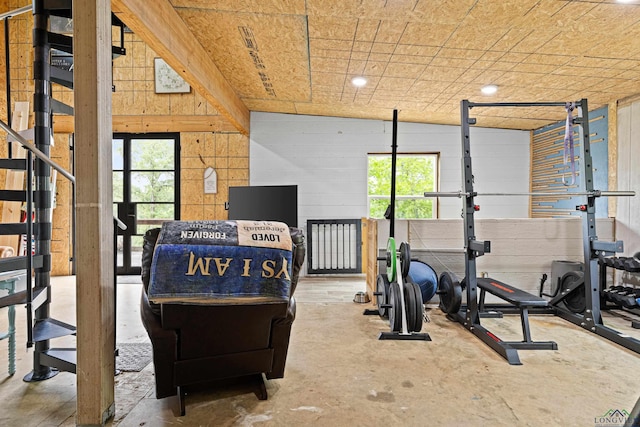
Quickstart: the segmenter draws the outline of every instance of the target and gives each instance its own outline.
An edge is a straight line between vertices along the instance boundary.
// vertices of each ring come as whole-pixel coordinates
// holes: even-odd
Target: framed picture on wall
[[[154,58],[155,86],[155,93],[189,93],[191,89],[189,84],[176,72],[161,58]]]

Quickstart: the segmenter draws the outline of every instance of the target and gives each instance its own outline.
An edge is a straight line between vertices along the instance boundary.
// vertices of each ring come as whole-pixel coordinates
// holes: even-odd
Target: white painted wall
[[[367,216],[367,153],[391,152],[392,136],[392,121],[385,121],[264,113],[254,112],[251,116],[250,157],[250,185],[298,185],[299,226],[305,227],[307,219],[328,219],[359,218]],[[530,136],[528,131],[471,128],[472,165],[475,178],[475,188],[480,192],[529,192]],[[431,125],[399,122],[398,127],[398,152],[440,152],[440,191],[459,191],[461,187],[461,132],[458,126]],[[528,197],[479,198],[475,201],[482,206],[477,218],[526,218],[529,214]],[[440,218],[460,218],[462,200],[457,198],[442,198],[440,202]]]
[[[616,238],[624,241],[624,256],[630,256],[640,251],[640,120],[640,101],[635,102],[618,108],[618,161],[617,168],[618,190],[631,190],[636,191],[636,197],[621,197],[617,198],[616,222]]]

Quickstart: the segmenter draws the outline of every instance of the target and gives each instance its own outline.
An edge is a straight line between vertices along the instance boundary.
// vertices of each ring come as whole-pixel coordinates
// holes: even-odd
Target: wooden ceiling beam
[[[165,115],[148,115],[130,116],[112,115],[112,132],[119,132],[140,133],[159,132],[237,132],[237,129],[230,124],[223,116]],[[74,133],[74,121],[72,116],[55,116],[53,122],[55,133]]]
[[[182,20],[168,0],[155,0],[152,6],[147,0],[112,0],[112,10],[123,22],[143,40],[215,108],[242,134],[248,135],[250,127],[250,113],[248,109],[238,96],[193,34]]]

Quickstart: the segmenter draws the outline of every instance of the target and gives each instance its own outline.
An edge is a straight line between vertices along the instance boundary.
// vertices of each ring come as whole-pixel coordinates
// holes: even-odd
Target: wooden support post
[[[112,77],[111,48],[111,19],[110,2],[95,0],[73,0],[74,19],[74,79],[76,182],[77,206],[77,279],[77,425],[104,425],[114,414],[114,386],[115,308],[113,259],[114,255],[113,240],[112,191],[111,87]]]
[[[618,101],[609,103],[608,108],[608,188],[612,190],[618,189],[618,176],[617,172],[618,158]],[[618,200],[615,197],[608,200],[608,217],[616,217]],[[614,275],[618,273],[615,270]]]

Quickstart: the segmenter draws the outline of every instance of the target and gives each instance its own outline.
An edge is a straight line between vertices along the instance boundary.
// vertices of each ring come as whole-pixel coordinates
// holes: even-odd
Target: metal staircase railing
[[[50,182],[51,169],[55,170],[75,185],[75,177],[49,157],[50,140],[53,133],[53,114],[64,114],[73,115],[74,108],[52,98],[52,83],[73,89],[73,71],[63,70],[51,64],[51,50],[56,49],[73,54],[73,37],[50,32],[50,16],[72,18],[72,0],[35,0],[32,5],[0,15],[0,20],[33,10],[34,60],[33,64],[34,86],[34,107],[35,125],[33,131],[33,144],[0,119],[0,128],[26,149],[26,159],[0,159],[0,169],[24,170],[26,174],[26,187],[22,190],[0,190],[0,200],[23,202],[26,206],[26,219],[24,223],[12,223],[0,224],[0,235],[11,235],[26,236],[26,253],[22,256],[0,259],[0,272],[13,271],[26,271],[26,290],[0,298],[0,307],[25,303],[27,311],[27,347],[33,347],[33,371],[23,378],[27,382],[44,380],[55,376],[59,370],[76,373],[76,348],[49,348],[50,339],[76,334],[76,327],[52,318],[49,309],[51,290],[50,280],[53,188]],[[124,43],[124,24],[112,14],[112,24],[120,28],[120,46],[112,46],[112,55],[116,57],[125,54]],[[11,99],[9,79],[7,85],[7,100]],[[7,36],[5,42],[8,53],[9,40]]]
[[[0,127],[12,137],[15,141],[19,143],[27,150],[33,154],[37,158],[53,168],[65,177],[71,182],[75,184],[75,177],[61,166],[18,133],[11,128],[8,124],[0,120]],[[24,159],[0,159],[0,169],[21,169],[21,167],[12,167],[12,165],[20,165]]]

